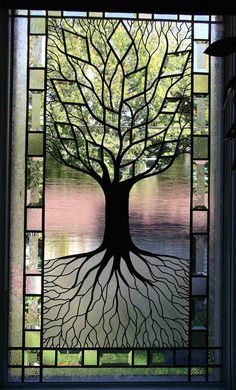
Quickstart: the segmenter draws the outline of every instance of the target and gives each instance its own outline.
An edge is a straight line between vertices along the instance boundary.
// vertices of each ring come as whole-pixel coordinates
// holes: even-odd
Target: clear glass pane
[[[27,208],[27,230],[32,231],[38,231],[42,230],[42,209],[40,208]]]
[[[205,277],[193,277],[192,280],[192,295],[196,296],[201,295],[206,295],[207,291],[207,281]]]
[[[82,352],[78,350],[59,350],[58,353],[58,366],[81,366]]]
[[[208,257],[208,240],[207,235],[202,234],[200,235],[195,234],[193,237],[193,267],[192,265],[193,270],[193,274],[200,274],[207,275]]]
[[[33,157],[27,159],[27,205],[34,206],[42,206],[43,183],[43,159],[39,157]]]
[[[26,276],[26,294],[40,294],[41,292],[41,276]]]
[[[205,329],[207,324],[207,299],[203,297],[196,297],[192,299],[192,329]],[[200,343],[199,346],[196,342],[196,347],[200,347]],[[200,334],[201,336],[201,332],[199,332]]]
[[[33,131],[39,131],[44,129],[44,93],[39,91],[31,91],[33,92],[29,92],[29,101],[28,122],[28,130]]]
[[[208,108],[209,100],[208,95],[196,95],[195,93],[193,100],[194,109],[193,112],[193,128],[194,134],[208,134],[209,114],[209,106]]]
[[[204,160],[196,161],[195,159],[193,166],[193,208],[196,210],[202,210],[207,209],[208,205],[208,162],[202,161]]]
[[[115,350],[117,351],[107,352],[109,351],[100,352],[99,361],[99,365],[104,366],[128,366],[132,364],[132,353],[131,351]]]
[[[45,71],[40,69],[30,69],[29,76],[29,88],[33,90],[43,90],[44,88],[44,75]]]
[[[38,350],[25,350],[24,353],[24,365],[27,366],[39,366],[40,362],[40,351]],[[38,341],[34,341],[32,335],[35,333],[31,332],[30,333],[30,337],[27,331],[26,333],[26,337],[33,339],[32,344],[34,344]],[[37,337],[36,335],[35,337]]]
[[[193,158],[196,159],[207,159],[208,157],[208,137],[195,136],[193,139]]]
[[[26,273],[30,273],[34,274],[40,273],[42,270],[42,233],[31,232],[30,233],[26,233]]]
[[[207,72],[209,67],[209,56],[206,54],[204,52],[209,45],[208,41],[202,41],[198,40],[200,41],[194,41],[194,71],[197,72]]]
[[[197,348],[201,347],[206,348],[206,339],[207,341],[206,333],[205,331],[201,331],[195,330],[196,331],[192,331],[191,336],[191,343],[192,347],[197,347]],[[196,329],[196,325],[194,328]]]
[[[195,23],[194,26],[194,38],[196,39],[207,40],[208,38],[209,31],[209,27],[207,23]]]
[[[29,42],[30,52],[29,65],[32,67],[44,67],[45,65],[45,37],[40,35],[31,35],[30,38],[30,44]]]
[[[208,213],[207,211],[203,211],[197,210],[199,211],[193,211],[193,232],[196,233],[207,233],[208,225]]]
[[[41,325],[41,298],[39,297],[32,297],[28,296],[26,297],[25,298],[25,328],[28,329],[40,329]]]

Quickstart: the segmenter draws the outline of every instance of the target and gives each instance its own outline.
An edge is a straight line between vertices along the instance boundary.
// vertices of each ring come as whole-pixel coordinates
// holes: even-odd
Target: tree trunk
[[[132,246],[132,242],[129,229],[129,196],[131,185],[127,185],[127,183],[122,182],[116,184],[112,183],[109,187],[103,189],[105,194],[105,229],[103,242],[103,246],[111,250],[115,254],[120,254]]]

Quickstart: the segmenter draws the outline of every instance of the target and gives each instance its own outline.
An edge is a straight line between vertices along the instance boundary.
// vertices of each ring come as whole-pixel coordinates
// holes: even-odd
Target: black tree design
[[[48,31],[47,106],[47,151],[60,163],[89,175],[102,187],[105,199],[105,229],[103,241],[100,247],[91,252],[44,261],[44,347],[163,347],[186,346],[188,337],[188,309],[189,261],[171,256],[154,254],[137,248],[132,241],[129,230],[129,194],[135,183],[148,177],[162,173],[172,165],[178,155],[189,150],[191,76],[191,48],[190,25],[185,23],[127,20],[76,19],[50,19]]]

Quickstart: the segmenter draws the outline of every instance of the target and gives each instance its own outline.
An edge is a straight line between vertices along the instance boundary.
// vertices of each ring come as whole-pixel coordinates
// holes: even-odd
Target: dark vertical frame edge
[[[0,192],[0,216],[1,220],[0,227],[0,318],[5,320],[0,321],[0,381],[0,387],[5,385],[7,373],[7,364],[8,360],[7,351],[8,315],[8,270],[9,244],[10,197],[10,152],[10,142],[11,94],[11,81],[10,83],[12,69],[11,62],[11,58],[10,54],[12,50],[12,22],[8,9],[0,9],[0,56],[1,60],[0,65],[0,175],[1,179]]]

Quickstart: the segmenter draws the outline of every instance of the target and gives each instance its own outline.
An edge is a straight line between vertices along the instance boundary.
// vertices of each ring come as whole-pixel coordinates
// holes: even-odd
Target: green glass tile
[[[60,11],[54,10],[50,10],[52,11],[48,11],[48,15],[51,16],[61,16],[62,14],[62,12]]]
[[[195,136],[193,139],[193,158],[196,159],[207,159],[208,157],[208,137]]]
[[[54,366],[55,364],[56,353],[55,350],[44,350],[43,353],[43,365],[49,365]]]
[[[89,17],[98,17],[99,18],[103,16],[103,13],[101,12],[89,12]]]
[[[194,74],[193,81],[193,89],[194,93],[208,93],[208,75],[202,74]]]
[[[165,362],[165,352],[151,352],[151,365],[163,365]]]
[[[44,137],[42,133],[38,133],[34,132],[36,133],[28,133],[28,155],[43,155],[43,146]]]
[[[85,350],[84,353],[84,365],[97,365],[97,351],[95,350]]]
[[[22,365],[22,350],[10,350],[8,353],[8,364],[12,366],[21,365]]]
[[[31,131],[39,131],[43,130],[44,126],[44,93],[39,91],[29,91],[29,96],[28,117],[28,130]]]
[[[141,365],[147,365],[147,351],[139,350],[134,350],[133,355],[134,353],[134,365],[138,366]]]
[[[113,350],[112,352],[108,351],[100,352],[99,366],[103,366],[128,366],[132,364],[132,351]]]
[[[29,80],[29,88],[32,89],[36,89],[43,90],[45,86],[44,85],[44,75],[45,71],[40,69],[30,69]]]
[[[79,350],[61,350],[59,351],[58,352],[58,366],[81,366],[81,364],[82,352]]]
[[[45,34],[46,26],[45,22],[45,18],[30,18],[30,33],[33,34]]]
[[[25,346],[29,348],[30,348],[40,347],[40,332],[38,331],[33,331],[35,332],[29,331],[25,331]]]

